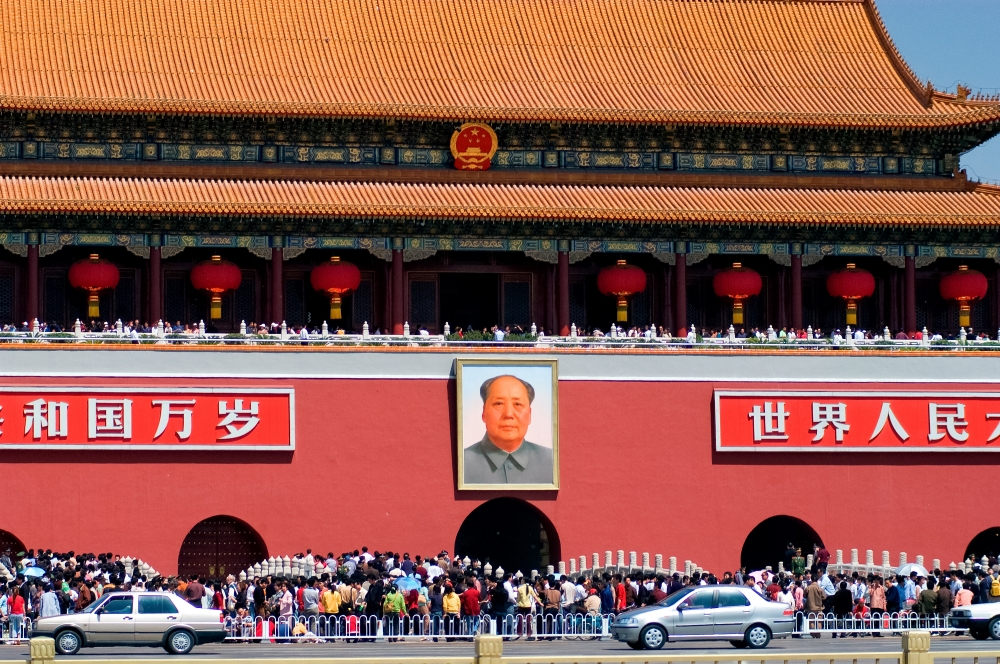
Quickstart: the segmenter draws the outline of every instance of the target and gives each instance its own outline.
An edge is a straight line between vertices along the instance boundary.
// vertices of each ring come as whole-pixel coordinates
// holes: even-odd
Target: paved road
[[[412,641],[407,643],[259,644],[220,644],[197,647],[191,655],[196,658],[269,659],[328,657],[356,658],[362,657],[451,656],[472,656],[472,643],[440,643]],[[773,657],[780,651],[793,660],[796,653],[881,652],[898,652],[901,648],[900,637],[832,639],[825,637],[821,639],[786,639],[774,641],[764,654]],[[625,645],[609,641],[562,641],[558,642],[505,642],[504,653],[513,656],[605,655],[616,656],[636,653]],[[90,659],[142,658],[159,659],[167,656],[163,650],[151,648],[98,648],[84,650],[73,658],[57,657],[60,661],[76,661]],[[1000,651],[1000,642],[992,641],[979,642],[967,637],[933,637],[931,650],[944,652],[963,650]],[[662,653],[716,654],[748,657],[748,651],[736,651],[727,644],[705,643],[670,643],[663,648]],[[25,660],[28,656],[28,647],[23,646],[0,646],[0,660]]]

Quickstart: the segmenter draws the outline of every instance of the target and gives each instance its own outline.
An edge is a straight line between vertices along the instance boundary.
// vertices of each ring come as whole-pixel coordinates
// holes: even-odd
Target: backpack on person
[[[1000,575],[993,578],[990,588],[990,597],[1000,597]]]

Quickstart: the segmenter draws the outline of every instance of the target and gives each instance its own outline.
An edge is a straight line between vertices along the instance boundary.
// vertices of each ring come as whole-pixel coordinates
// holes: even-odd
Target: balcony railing
[[[248,333],[244,324],[238,333],[207,333],[203,321],[194,332],[174,332],[160,323],[151,334],[128,330],[119,320],[113,330],[101,332],[83,332],[77,325],[74,332],[42,332],[36,320],[31,331],[0,332],[0,344],[124,344],[170,346],[175,345],[201,345],[274,347],[297,346],[334,348],[341,347],[379,347],[493,349],[532,349],[545,351],[576,350],[608,351],[633,350],[644,352],[674,352],[683,350],[746,351],[907,351],[1000,352],[1000,341],[970,337],[963,328],[952,339],[933,339],[925,328],[920,339],[894,339],[887,328],[874,338],[854,338],[849,327],[845,336],[816,337],[810,328],[804,338],[780,338],[772,328],[758,336],[739,338],[731,327],[724,336],[704,337],[692,327],[686,337],[658,336],[648,332],[641,336],[630,336],[614,333],[594,336],[578,332],[574,325],[569,336],[549,336],[537,333],[533,324],[529,333],[505,336],[504,340],[463,338],[451,333],[446,323],[443,334],[411,333],[407,324],[402,335],[369,333],[367,322],[361,334],[331,333],[324,322],[322,329],[302,336],[282,324],[280,332],[275,334]]]

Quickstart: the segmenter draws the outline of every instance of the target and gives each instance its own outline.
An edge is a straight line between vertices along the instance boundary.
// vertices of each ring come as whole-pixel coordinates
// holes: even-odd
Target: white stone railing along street
[[[545,570],[515,571],[517,577],[527,576],[532,579],[543,575],[592,576],[606,573],[671,575],[677,573],[687,576],[704,573],[705,569],[692,560],[684,560],[682,566],[678,566],[678,558],[674,556],[664,558],[663,554],[651,555],[645,551],[640,555],[635,551],[628,551],[626,564],[626,550],[607,551],[602,555],[595,551],[591,557],[581,556],[547,566]],[[319,576],[327,572],[336,573],[328,569],[323,560],[309,555],[303,557],[273,556],[239,572],[237,580],[250,580],[267,576],[291,578]],[[882,550],[880,563],[876,565],[873,550],[865,550],[865,562],[860,562],[858,549],[850,549],[850,561],[845,561],[843,549],[836,549],[828,566],[829,572],[849,574],[856,572],[863,574],[873,573],[885,577],[895,574],[897,568],[907,564],[909,558],[906,552],[898,553],[898,566],[891,566],[890,551]],[[949,563],[947,569],[941,567],[940,559],[934,558],[927,570],[958,571],[964,573],[971,571],[976,561],[968,560]],[[501,577],[508,571],[500,567],[495,568],[488,562],[482,566],[483,575]],[[916,555],[915,563],[926,568],[924,555]],[[814,563],[813,554],[807,554],[806,559],[807,569]],[[467,567],[473,562],[467,555],[461,562]],[[777,572],[785,571],[783,562],[779,562]],[[989,565],[985,556],[978,562],[982,565]],[[718,577],[725,570],[712,570]],[[431,563],[425,562],[425,569]]]

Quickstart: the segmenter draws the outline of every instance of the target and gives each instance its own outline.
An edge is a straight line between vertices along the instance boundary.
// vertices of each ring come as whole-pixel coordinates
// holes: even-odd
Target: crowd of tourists
[[[917,619],[939,617],[938,625],[946,625],[944,619],[953,607],[1000,601],[1000,566],[996,557],[987,558],[988,564],[976,563],[966,570],[926,571],[916,565],[906,573],[884,576],[871,572],[864,574],[856,572],[835,574],[828,572],[830,553],[819,545],[814,546],[813,565],[807,568],[807,560],[800,549],[788,544],[783,568],[775,574],[769,569],[748,573],[744,567],[733,576],[732,583],[750,585],[765,598],[785,604],[808,617],[832,617],[834,626],[844,626],[849,619],[875,619],[885,616],[913,614]]]
[[[139,590],[174,593],[196,607],[220,609],[229,617],[233,636],[283,638],[316,636],[372,636],[376,621],[387,638],[411,635],[427,639],[446,639],[475,632],[484,617],[497,621],[499,633],[517,632],[529,638],[553,636],[568,628],[567,618],[599,621],[632,608],[655,603],[684,588],[715,583],[745,585],[772,601],[785,603],[801,616],[799,630],[812,628],[815,615],[827,615],[839,621],[907,613],[917,616],[944,616],[955,606],[1000,601],[1000,566],[995,558],[964,571],[915,571],[902,575],[829,573],[829,551],[816,545],[810,567],[801,550],[789,545],[784,564],[777,571],[740,569],[717,576],[704,570],[685,573],[607,571],[591,574],[526,576],[447,553],[426,557],[362,549],[338,555],[313,556],[311,550],[297,557],[311,574],[268,574],[210,579],[197,575],[148,578],[117,555],[31,550],[14,556],[9,550],[0,555],[0,564],[14,577],[1,579],[6,592],[0,598],[4,637],[16,641],[26,636],[29,619],[81,611],[113,590]]]

